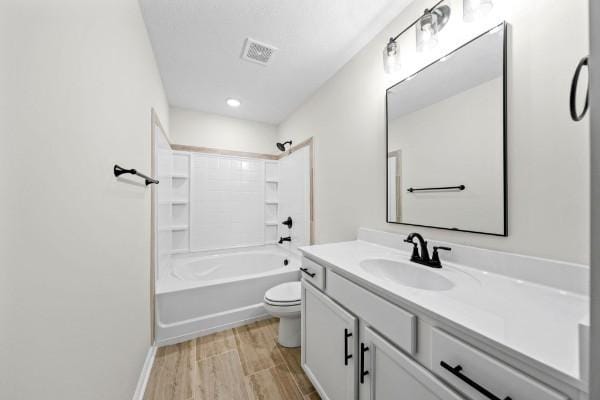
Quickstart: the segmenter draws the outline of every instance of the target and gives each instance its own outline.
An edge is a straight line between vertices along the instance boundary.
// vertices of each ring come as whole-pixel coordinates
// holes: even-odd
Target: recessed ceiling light
[[[231,107],[236,108],[240,106],[241,104],[240,100],[233,98],[228,98],[226,101],[227,105]]]

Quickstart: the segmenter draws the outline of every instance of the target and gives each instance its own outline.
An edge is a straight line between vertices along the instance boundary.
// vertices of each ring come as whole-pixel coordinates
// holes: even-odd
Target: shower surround
[[[156,344],[175,343],[247,323],[268,316],[262,304],[265,291],[276,284],[299,279],[297,247],[310,244],[311,230],[310,190],[311,186],[310,146],[304,146],[277,159],[236,155],[172,150],[159,139],[157,143],[157,165],[161,184],[157,186],[158,198],[155,228],[157,232],[156,311]],[[291,229],[281,223],[290,216],[293,222]],[[280,236],[291,236],[291,242],[278,243]]]

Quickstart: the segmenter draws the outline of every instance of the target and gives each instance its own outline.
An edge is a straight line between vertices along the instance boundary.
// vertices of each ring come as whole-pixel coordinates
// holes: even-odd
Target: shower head
[[[286,150],[285,147],[288,143],[291,147],[292,141],[290,141],[292,140],[281,143],[278,143],[276,144],[278,149],[283,152]]]

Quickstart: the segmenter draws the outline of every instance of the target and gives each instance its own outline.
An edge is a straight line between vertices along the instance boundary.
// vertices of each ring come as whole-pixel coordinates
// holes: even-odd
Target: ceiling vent
[[[268,65],[270,62],[274,53],[278,49],[272,46],[262,43],[248,37],[246,40],[241,58],[245,60],[249,61],[263,65]]]

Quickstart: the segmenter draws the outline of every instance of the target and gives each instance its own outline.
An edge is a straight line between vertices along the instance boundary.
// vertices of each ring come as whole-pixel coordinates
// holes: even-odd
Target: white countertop
[[[533,363],[539,368],[572,384],[580,383],[579,346],[579,324],[589,316],[589,298],[586,296],[477,269],[446,262],[442,269],[430,269],[456,283],[454,287],[443,291],[430,291],[404,286],[384,278],[377,277],[369,273],[358,264],[364,259],[381,258],[405,262],[410,259],[410,253],[364,241],[353,241],[304,247],[300,249],[304,255],[332,269],[357,283],[364,285],[392,302],[397,301],[424,310],[445,321],[459,326],[475,337],[511,355]],[[429,268],[415,263],[416,268]]]

